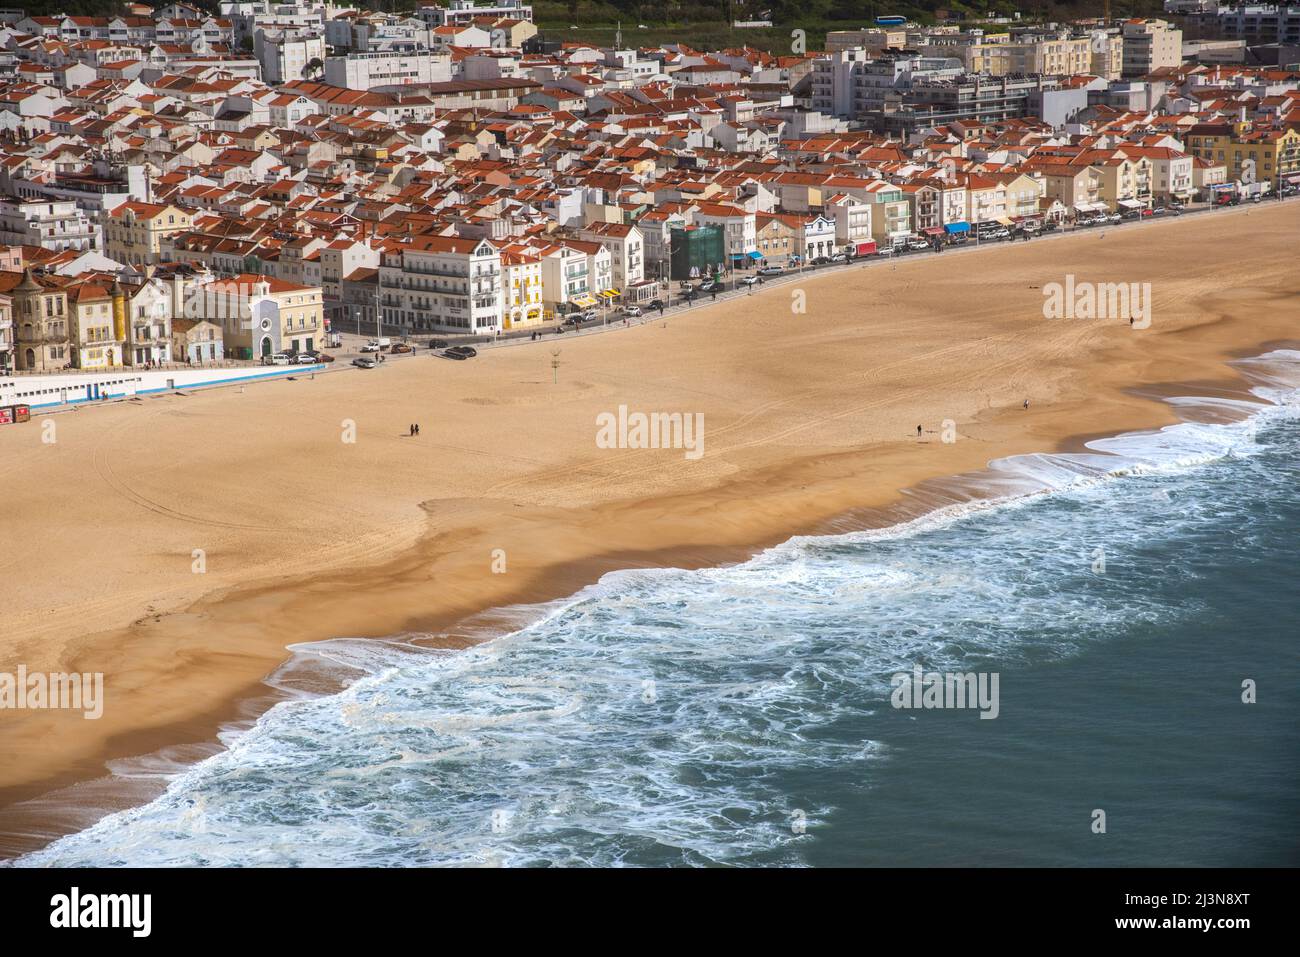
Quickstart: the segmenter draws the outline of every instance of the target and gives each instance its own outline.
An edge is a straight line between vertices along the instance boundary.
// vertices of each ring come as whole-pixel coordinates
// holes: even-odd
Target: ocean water
[[[1300,352],[1280,350],[1241,364],[1259,401],[1176,399],[1187,421],[1160,431],[1093,441],[1089,453],[1027,456],[990,465],[1017,494],[1001,501],[949,509],[889,530],[793,539],[742,564],[710,570],[622,571],[545,610],[517,632],[461,653],[427,649],[400,635],[386,642],[330,641],[303,647],[275,680],[289,695],[212,758],[171,774],[163,795],[17,860],[17,866],[60,865],[705,865],[1280,865],[1300,863],[1300,478]],[[904,709],[891,706],[891,675],[923,670],[999,675],[999,715],[990,721],[971,709]],[[323,675],[349,682],[339,693],[304,692]],[[1254,682],[1256,702],[1242,702],[1245,681]],[[1098,809],[1105,812],[1105,833],[1093,832]]]

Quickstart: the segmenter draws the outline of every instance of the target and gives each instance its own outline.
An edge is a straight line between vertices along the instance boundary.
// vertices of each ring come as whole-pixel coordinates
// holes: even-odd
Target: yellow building
[[[1256,125],[1244,122],[1225,123],[1203,124],[1192,127],[1187,134],[1188,151],[1207,162],[1224,165],[1229,180],[1247,183],[1270,183],[1275,191],[1285,179],[1289,181],[1300,175],[1300,134],[1295,129]]]
[[[531,251],[519,246],[505,248],[500,254],[502,274],[503,324],[504,329],[520,328],[539,324],[544,320],[542,258]]]
[[[74,366],[83,369],[108,369],[121,368],[123,364],[125,333],[125,316],[121,308],[115,311],[113,295],[103,284],[92,281],[78,284],[69,291],[69,311],[72,322],[72,361]]]
[[[192,215],[172,205],[128,201],[117,206],[108,215],[105,227],[105,250],[107,255],[118,262],[131,265],[157,264],[161,258],[161,241],[163,237],[190,230],[192,221]]]

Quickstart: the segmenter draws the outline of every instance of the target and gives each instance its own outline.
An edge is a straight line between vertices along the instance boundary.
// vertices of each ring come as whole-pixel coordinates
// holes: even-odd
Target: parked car
[[[705,280],[696,287],[695,291],[702,294],[707,294],[716,291],[721,291],[722,287],[721,283],[711,280]]]
[[[816,266],[822,266],[831,264],[831,258],[824,256],[813,257],[811,261],[811,265]]]
[[[649,302],[646,307],[647,310],[660,310],[664,305],[662,300],[656,298]]]
[[[462,361],[477,356],[477,350],[469,346],[453,346],[443,351],[441,355],[447,358]]]
[[[295,364],[314,364],[319,361],[316,353],[312,352],[300,352],[294,356],[294,360]]]
[[[758,281],[758,275],[748,275],[739,279],[738,281],[741,285],[748,286],[755,285]]]
[[[322,352],[316,355],[316,361],[326,363],[334,362],[336,357],[331,354]]]
[[[841,252],[833,255],[834,256],[829,257],[831,262],[837,264],[846,264],[850,262],[850,256],[845,252]]]
[[[448,347],[449,343],[446,339],[430,339],[428,343],[428,348],[432,350],[442,349]]]
[[[929,241],[921,238],[912,238],[907,241],[906,246],[909,250],[920,251],[929,249],[931,245]]]
[[[632,318],[640,317],[642,315],[642,311],[640,307],[635,305],[629,305],[624,308],[623,313],[625,317]]]
[[[405,343],[393,343],[389,350],[391,354],[401,354],[413,352],[413,348],[409,345]]]
[[[783,274],[784,270],[783,268],[775,266],[766,266],[761,268],[757,271],[757,275],[765,277],[770,276],[777,276]]]
[[[290,365],[293,361],[290,355],[284,352],[280,352],[263,357],[263,365]]]
[[[353,359],[351,364],[356,367],[364,369],[372,369],[376,367],[378,363],[373,359],[368,357],[360,356]]]
[[[369,342],[362,346],[360,351],[363,353],[377,353],[381,351],[382,347],[374,342]]]

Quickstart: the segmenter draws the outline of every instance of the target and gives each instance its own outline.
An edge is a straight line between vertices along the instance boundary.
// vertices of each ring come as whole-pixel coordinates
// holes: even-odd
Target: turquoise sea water
[[[620,572],[552,607],[522,630],[466,652],[429,651],[399,636],[385,643],[341,640],[304,647],[279,679],[288,688],[321,669],[351,682],[344,692],[283,701],[217,755],[172,776],[164,795],[18,860],[21,865],[1259,865],[1300,864],[1300,658],[1300,353],[1280,351],[1243,363],[1260,403],[1182,400],[1188,421],[1161,431],[1097,441],[1086,454],[1025,456],[992,467],[1035,495],[949,510],[890,530],[794,540],[739,565],[717,569]],[[999,674],[998,718],[967,709],[904,710],[890,706],[891,675],[924,670]],[[1245,680],[1255,682],[1257,703],[1241,701]],[[1093,833],[1095,811],[1105,811],[1106,833]]]

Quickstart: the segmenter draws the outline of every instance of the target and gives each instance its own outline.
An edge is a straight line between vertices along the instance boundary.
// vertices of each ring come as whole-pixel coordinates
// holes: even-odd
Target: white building
[[[324,80],[330,85],[366,91],[376,88],[450,81],[452,75],[451,60],[448,54],[432,52],[422,47],[408,50],[358,53],[329,57],[325,61]]]
[[[33,200],[7,199],[0,202],[0,245],[32,245],[56,252],[68,249],[85,250],[100,248],[100,228],[71,200]]]
[[[320,33],[309,28],[268,26],[257,30],[254,36],[254,53],[262,68],[262,79],[269,84],[277,84],[307,78],[307,67],[314,61],[320,60],[323,65],[325,57],[325,43]]]
[[[411,331],[444,331],[474,333],[494,333],[502,329],[502,286],[500,253],[492,243],[482,239],[418,236],[391,243],[382,252],[380,271],[381,305],[385,324]]]
[[[608,249],[611,259],[613,288],[621,291],[644,279],[645,258],[642,233],[637,226],[617,223],[596,223],[579,232],[580,237],[600,244]]]

